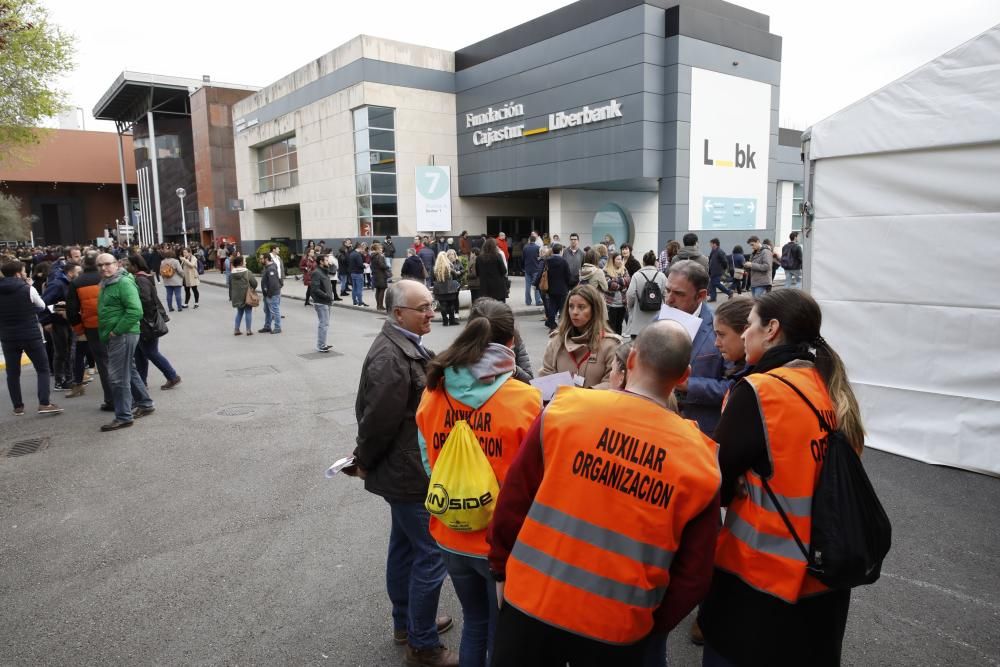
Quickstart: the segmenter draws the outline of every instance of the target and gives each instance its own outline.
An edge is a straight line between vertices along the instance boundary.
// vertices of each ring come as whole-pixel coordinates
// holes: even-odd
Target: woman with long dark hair
[[[484,242],[480,253],[475,263],[477,276],[480,282],[480,295],[505,303],[507,295],[507,270],[506,261],[498,249],[496,240],[488,237]]]
[[[181,378],[169,361],[159,350],[160,337],[154,332],[154,325],[158,314],[165,321],[169,319],[162,303],[157,294],[155,279],[151,273],[143,257],[136,252],[128,256],[126,269],[134,276],[143,310],[142,320],[140,324],[140,339],[135,351],[135,364],[143,383],[148,386],[148,367],[151,362],[165,377],[166,383],[161,386],[161,390],[171,389],[181,382]],[[191,251],[185,251],[189,256]]]
[[[576,386],[590,388],[604,388],[608,386],[615,351],[623,339],[610,328],[604,297],[597,289],[589,285],[579,285],[570,290],[563,307],[558,326],[550,335],[550,339],[543,358],[543,366],[538,376],[568,372],[573,375]]]
[[[418,441],[426,469],[430,476],[455,422],[464,418],[472,428],[502,490],[507,471],[513,461],[528,430],[541,411],[541,394],[539,390],[513,378],[515,367],[514,341],[516,333],[514,316],[508,305],[482,297],[473,306],[466,326],[450,346],[429,363],[426,388],[416,414]],[[455,531],[431,515],[430,532],[439,545],[463,611],[463,631],[460,648],[460,667],[484,667],[491,652],[498,610],[496,584],[488,570],[486,531]]]
[[[811,500],[823,462],[823,447],[829,434],[821,427],[813,407],[846,436],[853,449],[861,454],[865,435],[860,410],[840,357],[821,335],[822,313],[814,298],[799,290],[780,290],[765,294],[753,305],[743,337],[750,373],[733,387],[713,438],[719,443],[719,461],[722,473],[721,501],[728,509],[718,543],[713,582],[698,619],[706,642],[703,665],[839,665],[850,600],[850,590],[830,590],[807,572],[807,561],[774,504],[777,498],[800,538],[808,542],[811,529]]]

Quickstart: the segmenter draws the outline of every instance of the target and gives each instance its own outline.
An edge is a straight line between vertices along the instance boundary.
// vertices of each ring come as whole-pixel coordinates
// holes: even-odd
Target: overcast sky
[[[214,81],[264,86],[361,33],[454,51],[567,4],[564,0],[506,0],[501,4],[460,0],[376,0],[320,3],[304,0],[213,2],[209,0],[175,0],[165,3],[141,3],[118,1],[43,0],[54,20],[77,37],[77,68],[64,82],[72,103],[83,108],[87,129],[114,129],[111,123],[94,121],[92,108],[122,70],[197,78],[209,73]],[[907,0],[741,0],[738,4],[771,16],[770,32],[783,37],[780,125],[803,129],[1000,22],[1000,0],[951,0],[944,4]]]

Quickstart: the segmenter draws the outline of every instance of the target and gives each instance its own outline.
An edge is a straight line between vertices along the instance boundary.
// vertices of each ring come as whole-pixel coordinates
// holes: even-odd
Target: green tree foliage
[[[30,230],[28,220],[22,216],[20,209],[21,202],[19,198],[0,193],[0,240],[7,241],[22,241],[30,239]]]
[[[0,0],[0,148],[0,159],[11,149],[38,141],[34,128],[44,119],[58,114],[66,108],[65,95],[56,85],[59,78],[73,68],[73,37],[49,21],[48,13],[38,0]]]

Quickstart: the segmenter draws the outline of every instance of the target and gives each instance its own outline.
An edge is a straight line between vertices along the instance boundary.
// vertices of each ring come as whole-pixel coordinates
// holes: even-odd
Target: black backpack
[[[806,559],[808,572],[832,589],[846,589],[874,583],[879,577],[882,563],[891,546],[891,525],[859,458],[842,432],[832,428],[823,416],[797,387],[779,376],[769,374],[793,389],[815,413],[822,429],[829,434],[824,462],[813,494],[810,543],[806,548],[766,480],[762,480],[764,488]]]
[[[650,280],[644,273],[643,276],[647,278],[644,286],[639,289],[638,300],[639,310],[646,312],[654,311],[659,312],[663,303],[663,296],[662,291],[655,279],[660,273],[658,270]]]
[[[793,248],[792,243],[787,243],[782,249],[780,263],[781,267],[787,270],[792,268],[793,260]]]

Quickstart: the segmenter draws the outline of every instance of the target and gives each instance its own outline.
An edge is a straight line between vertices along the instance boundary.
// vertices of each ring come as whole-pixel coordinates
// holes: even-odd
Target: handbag
[[[548,266],[546,265],[543,269],[542,273],[538,281],[538,285],[537,286],[539,291],[544,294],[547,294],[549,290],[549,285]]]
[[[248,285],[246,292],[244,301],[245,305],[252,308],[260,306],[260,297],[254,288]]]
[[[733,271],[733,275],[734,279],[739,280],[744,278],[744,274],[745,270],[741,267],[734,267]]]
[[[154,312],[154,316],[152,321],[144,317],[140,322],[140,335],[143,340],[149,341],[163,336],[167,334],[169,330],[167,326],[165,318],[158,308]]]

